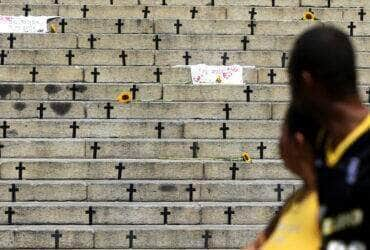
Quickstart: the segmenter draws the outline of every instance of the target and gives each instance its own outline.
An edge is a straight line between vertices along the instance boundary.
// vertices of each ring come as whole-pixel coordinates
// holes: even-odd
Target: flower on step
[[[56,25],[55,24],[51,24],[50,27],[50,33],[56,33],[57,31]]]
[[[216,83],[222,83],[222,79],[220,75],[217,75],[216,79]]]
[[[317,20],[317,18],[316,18],[314,13],[310,10],[305,12],[304,12],[302,20]]]
[[[123,92],[119,94],[117,98],[117,102],[120,103],[124,104],[129,103],[131,102],[132,98],[132,96],[130,92]]]
[[[246,163],[252,163],[252,160],[248,152],[243,152],[242,155],[242,160]]]

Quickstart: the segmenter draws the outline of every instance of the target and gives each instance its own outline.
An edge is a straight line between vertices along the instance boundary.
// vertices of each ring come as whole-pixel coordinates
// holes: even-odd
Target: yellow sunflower
[[[117,102],[120,103],[124,104],[129,103],[131,102],[132,98],[132,96],[130,92],[123,92],[119,94],[117,98]]]
[[[242,158],[245,163],[252,163],[252,160],[249,154],[247,153],[249,152],[243,152],[242,154]]]
[[[316,18],[313,12],[311,11],[306,11],[305,13],[304,11],[303,18],[301,19],[306,20],[316,20]]]

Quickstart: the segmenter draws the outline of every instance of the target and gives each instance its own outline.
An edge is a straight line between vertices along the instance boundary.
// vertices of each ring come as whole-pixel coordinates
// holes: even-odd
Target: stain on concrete
[[[26,103],[22,102],[16,102],[13,106],[13,108],[19,111],[21,111],[25,109],[26,107]]]
[[[159,189],[161,190],[159,191],[168,192],[173,192],[177,190],[177,189],[176,185],[166,184],[162,185],[160,185]]]
[[[72,106],[72,104],[70,103],[66,103],[61,102],[57,103],[51,103],[50,106],[53,111],[57,114],[61,116],[63,116],[69,112]]]
[[[61,87],[56,85],[55,85],[50,84],[46,85],[44,89],[46,93],[47,92],[50,96],[51,95],[58,93],[60,90],[61,92]]]
[[[0,95],[1,99],[5,99],[7,95],[9,95],[11,93],[12,89],[12,85],[6,84],[0,84]]]

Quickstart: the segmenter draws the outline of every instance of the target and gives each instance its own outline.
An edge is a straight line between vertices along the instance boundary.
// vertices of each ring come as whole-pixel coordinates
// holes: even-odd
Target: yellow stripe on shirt
[[[370,129],[370,113],[351,133],[346,136],[346,137],[334,150],[328,147],[326,149],[326,163],[328,167],[334,167],[349,147],[359,138]]]

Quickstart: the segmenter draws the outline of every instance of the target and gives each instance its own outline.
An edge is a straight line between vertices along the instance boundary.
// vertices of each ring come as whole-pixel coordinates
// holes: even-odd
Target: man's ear
[[[310,72],[305,70],[305,71],[302,72],[302,79],[304,83],[306,89],[313,89],[315,84],[315,82],[311,73]]]
[[[298,145],[296,146],[303,146],[305,143],[305,139],[302,133],[298,132],[297,131],[294,135],[294,139],[296,144]]]

